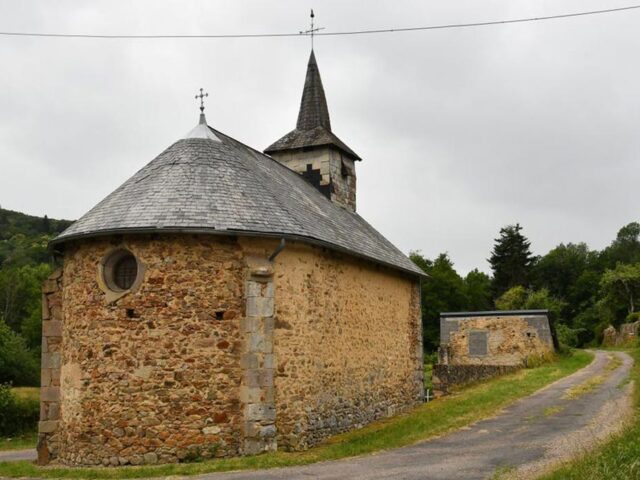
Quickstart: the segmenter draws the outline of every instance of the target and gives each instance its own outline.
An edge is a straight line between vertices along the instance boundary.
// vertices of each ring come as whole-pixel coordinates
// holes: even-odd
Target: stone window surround
[[[132,249],[123,244],[108,251],[103,257],[98,265],[97,282],[99,287],[105,294],[106,303],[113,303],[128,294],[137,291],[140,287],[144,278],[146,267]],[[137,263],[137,273],[136,278],[130,288],[123,290],[116,285],[113,279],[113,271],[115,264],[125,255],[132,255]]]

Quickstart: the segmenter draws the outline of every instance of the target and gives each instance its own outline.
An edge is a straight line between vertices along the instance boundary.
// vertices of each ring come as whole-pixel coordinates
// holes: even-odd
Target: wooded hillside
[[[32,216],[0,208],[0,382],[10,382],[16,385],[39,385],[39,375],[41,332],[41,284],[54,268],[47,248],[48,241],[72,223],[71,221],[50,219],[46,216],[42,217]]]

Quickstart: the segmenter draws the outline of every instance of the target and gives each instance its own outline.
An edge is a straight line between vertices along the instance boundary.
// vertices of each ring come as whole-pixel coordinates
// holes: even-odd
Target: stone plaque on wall
[[[488,352],[488,332],[484,331],[470,331],[468,337],[469,355],[474,356],[486,356]]]

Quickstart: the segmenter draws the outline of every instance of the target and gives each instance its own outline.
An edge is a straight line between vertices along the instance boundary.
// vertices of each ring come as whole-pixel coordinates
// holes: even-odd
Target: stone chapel
[[[202,111],[198,124],[52,241],[50,246],[63,265],[43,284],[43,326],[41,416],[39,424],[38,462],[72,465],[134,465],[187,461],[192,458],[249,455],[266,451],[306,449],[329,437],[419,404],[423,397],[420,289],[421,270],[356,213],[356,165],[361,158],[333,133],[319,71],[313,51],[309,60],[296,128],[261,153],[209,126]]]

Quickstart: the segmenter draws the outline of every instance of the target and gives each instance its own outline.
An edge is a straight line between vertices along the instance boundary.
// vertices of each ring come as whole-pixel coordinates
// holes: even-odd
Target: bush
[[[580,336],[584,329],[578,328],[572,328],[563,323],[556,323],[556,331],[558,342],[561,346],[570,347],[577,347],[579,343]]]
[[[13,331],[7,324],[0,319],[0,382],[10,382],[16,385],[25,386],[34,386],[38,385],[39,377],[38,363],[33,353],[28,349],[24,339]]]
[[[24,399],[18,398],[12,393],[10,384],[0,384],[0,436],[13,436],[25,433],[33,432],[37,429],[37,425],[39,418],[39,401],[32,399]]]
[[[640,312],[632,312],[634,313],[630,313],[626,318],[626,323],[634,323],[640,320]]]

